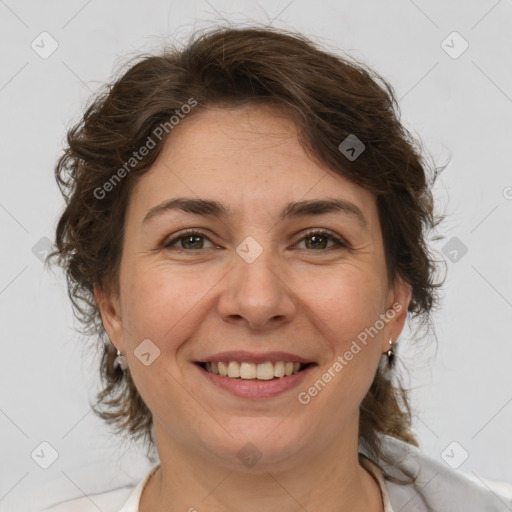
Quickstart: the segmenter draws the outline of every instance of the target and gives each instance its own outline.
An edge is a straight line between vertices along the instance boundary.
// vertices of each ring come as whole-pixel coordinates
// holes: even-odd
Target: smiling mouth
[[[217,362],[197,362],[195,363],[208,373],[237,380],[255,380],[264,381],[275,380],[288,377],[299,373],[312,366],[316,366],[316,363],[310,363],[288,362],[281,361],[260,363],[259,364],[246,362],[228,361],[221,361]]]

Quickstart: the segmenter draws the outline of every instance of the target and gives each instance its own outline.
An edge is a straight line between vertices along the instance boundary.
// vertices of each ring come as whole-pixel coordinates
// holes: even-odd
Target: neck
[[[139,512],[156,512],[174,510],[207,510],[211,512],[230,512],[234,510],[249,512],[278,509],[283,512],[343,512],[384,512],[381,492],[377,482],[371,474],[359,464],[357,429],[346,432],[319,452],[313,450],[307,454],[294,454],[277,463],[263,465],[263,459],[255,465],[243,471],[238,470],[241,465],[218,458],[216,464],[211,452],[202,453],[197,444],[194,453],[184,448],[184,444],[177,442],[159,425],[155,423],[155,434],[161,462],[160,467],[146,485],[140,500]]]

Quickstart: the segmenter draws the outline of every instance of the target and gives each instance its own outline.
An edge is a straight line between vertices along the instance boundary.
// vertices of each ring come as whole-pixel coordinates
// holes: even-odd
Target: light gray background
[[[400,357],[409,369],[415,428],[424,451],[438,460],[453,441],[458,442],[447,451],[454,461],[470,455],[457,469],[476,477],[512,482],[512,342],[510,333],[512,314],[512,151],[512,32],[512,1],[425,1],[421,0],[309,2],[304,0],[248,1],[47,1],[0,0],[0,109],[1,172],[0,217],[2,233],[0,283],[2,349],[0,419],[1,437],[0,510],[34,510],[58,501],[137,481],[149,468],[140,449],[120,444],[88,407],[98,388],[97,363],[86,339],[76,333],[62,273],[48,273],[31,249],[44,237],[51,239],[63,202],[52,174],[67,128],[77,120],[88,97],[129,57],[142,50],[158,49],[163,41],[185,40],[194,29],[217,23],[261,22],[300,31],[332,49],[337,47],[372,66],[395,86],[406,126],[416,134],[439,165],[448,164],[435,189],[439,210],[449,214],[442,231],[446,238],[433,246],[440,251],[455,236],[467,247],[467,253],[454,262],[447,258],[447,279],[442,310],[436,316],[439,351],[433,340],[413,349],[407,331],[402,334]],[[47,469],[42,469],[30,455],[45,440],[58,452],[58,459]],[[45,30],[58,42],[58,49],[44,60],[30,45]],[[456,30],[470,46],[458,59],[452,55],[463,47],[461,40],[446,37]]]

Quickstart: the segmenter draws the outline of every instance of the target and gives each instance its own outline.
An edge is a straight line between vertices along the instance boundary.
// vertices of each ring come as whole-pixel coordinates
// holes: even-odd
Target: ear
[[[103,325],[112,344],[124,354],[125,352],[125,346],[123,334],[123,327],[119,299],[116,294],[108,293],[97,283],[94,287],[94,296],[101,314]]]
[[[394,344],[402,332],[407,316],[408,308],[412,294],[412,286],[399,276],[396,281],[395,285],[389,295],[385,314],[389,321],[387,323],[387,335],[383,341],[383,353],[389,349],[389,338],[391,338]]]

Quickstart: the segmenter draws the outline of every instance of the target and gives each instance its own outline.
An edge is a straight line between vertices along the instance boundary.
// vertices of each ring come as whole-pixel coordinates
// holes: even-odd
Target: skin
[[[383,503],[376,480],[358,463],[358,409],[372,382],[381,357],[403,329],[411,287],[400,280],[391,288],[387,280],[382,237],[374,195],[310,159],[298,141],[296,127],[290,119],[270,107],[248,106],[231,109],[210,109],[190,116],[175,127],[155,165],[136,184],[126,212],[119,295],[96,288],[95,293],[110,340],[125,355],[137,389],[154,416],[154,432],[162,466],[148,483],[141,499],[140,511],[206,510],[210,512],[278,510],[288,512],[383,511]],[[319,364],[302,385],[273,398],[254,400],[238,398],[210,384],[192,362],[221,351],[240,349],[261,353],[274,350],[293,352]],[[297,401],[298,392],[308,390],[361,333],[397,302],[403,307],[306,406]],[[360,207],[369,225],[365,230],[355,217],[339,212],[277,220],[287,202],[340,197]],[[228,205],[233,215],[221,220],[175,210],[141,223],[149,209],[173,197],[215,199]],[[248,264],[235,250],[248,235],[254,238],[264,250],[256,260]],[[148,367],[141,363],[133,352],[144,339],[150,339],[161,352]],[[350,249],[322,239],[318,247],[305,232],[310,228],[324,228],[348,242]],[[247,442],[254,444],[263,456],[255,466],[245,467],[236,454]],[[161,247],[186,228],[198,228],[206,238],[178,241],[168,248]]]

